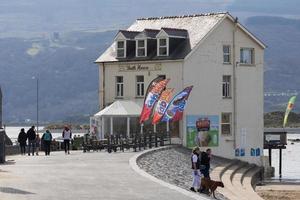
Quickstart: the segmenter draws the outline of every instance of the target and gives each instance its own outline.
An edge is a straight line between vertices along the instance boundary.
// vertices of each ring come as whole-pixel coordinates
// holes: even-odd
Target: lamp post
[[[37,134],[39,130],[39,81],[38,77],[33,77],[31,78],[36,80],[36,122]]]

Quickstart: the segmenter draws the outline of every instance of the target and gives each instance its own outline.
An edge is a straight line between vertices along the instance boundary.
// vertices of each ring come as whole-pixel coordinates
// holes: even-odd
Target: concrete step
[[[242,184],[242,179],[248,171],[254,168],[255,168],[256,165],[252,164],[248,165],[244,166],[246,167],[241,168],[238,170],[236,172],[233,176],[232,179],[232,183],[234,187],[239,188],[239,190],[246,190]]]
[[[210,174],[212,180],[219,181],[221,181],[221,177],[226,170],[233,165],[234,165],[239,161],[234,160],[234,161],[223,163],[220,164],[214,168]]]
[[[242,197],[244,196],[240,195],[240,191],[237,191],[235,187],[233,186],[232,182],[232,178],[233,176],[236,172],[238,170],[241,168],[243,168],[246,164],[242,162],[236,163],[238,164],[233,165],[225,171],[221,178],[222,182],[223,182],[225,187],[223,189],[222,187],[222,192],[225,192],[226,194],[225,196],[230,199],[233,200],[240,200],[244,198]]]
[[[261,168],[259,167],[255,167],[251,169],[246,173],[244,175],[242,178],[242,185],[245,190],[245,196],[250,197],[247,199],[252,200],[263,200],[263,198],[258,195],[255,191],[253,187],[252,183],[255,178],[255,177],[259,172],[260,174]]]

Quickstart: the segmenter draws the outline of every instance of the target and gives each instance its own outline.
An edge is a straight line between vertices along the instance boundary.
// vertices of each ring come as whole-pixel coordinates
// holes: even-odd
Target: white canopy
[[[141,101],[122,100],[120,100],[113,102],[113,103],[94,115],[94,117],[138,117],[140,114],[142,110],[142,106],[143,102]]]

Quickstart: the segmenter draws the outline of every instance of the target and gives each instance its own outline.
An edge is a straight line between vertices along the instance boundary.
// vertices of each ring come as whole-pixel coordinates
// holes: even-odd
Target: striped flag
[[[283,129],[286,125],[288,120],[288,116],[290,112],[294,107],[295,102],[296,100],[296,96],[292,96],[289,101],[287,106],[284,118],[283,125]]]
[[[171,101],[168,106],[166,110],[162,119],[162,121],[178,121],[182,119],[184,108],[185,110],[186,103],[190,94],[190,93],[192,90],[193,86],[188,86],[190,87],[187,87],[176,95]]]
[[[158,99],[158,103],[156,105],[154,114],[152,122],[152,124],[156,124],[160,121],[164,114],[171,99],[174,89],[169,89],[171,88],[164,90],[161,95],[159,101]]]
[[[148,87],[147,92],[145,96],[143,108],[140,117],[140,124],[144,123],[143,122],[148,120],[152,113],[153,108],[155,104],[158,100],[163,90],[165,90],[166,86],[168,83],[170,79],[164,79],[160,77],[158,77],[153,80],[153,82],[152,80]]]

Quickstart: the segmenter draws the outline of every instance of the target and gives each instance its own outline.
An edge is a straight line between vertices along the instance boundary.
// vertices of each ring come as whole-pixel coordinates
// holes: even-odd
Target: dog
[[[209,193],[208,194],[210,197],[212,193],[213,195],[213,196],[216,200],[215,194],[216,193],[214,193],[217,188],[217,187],[221,187],[224,188],[224,186],[223,182],[219,181],[210,180],[209,178],[202,178],[201,181],[201,186],[202,190],[207,190]]]

